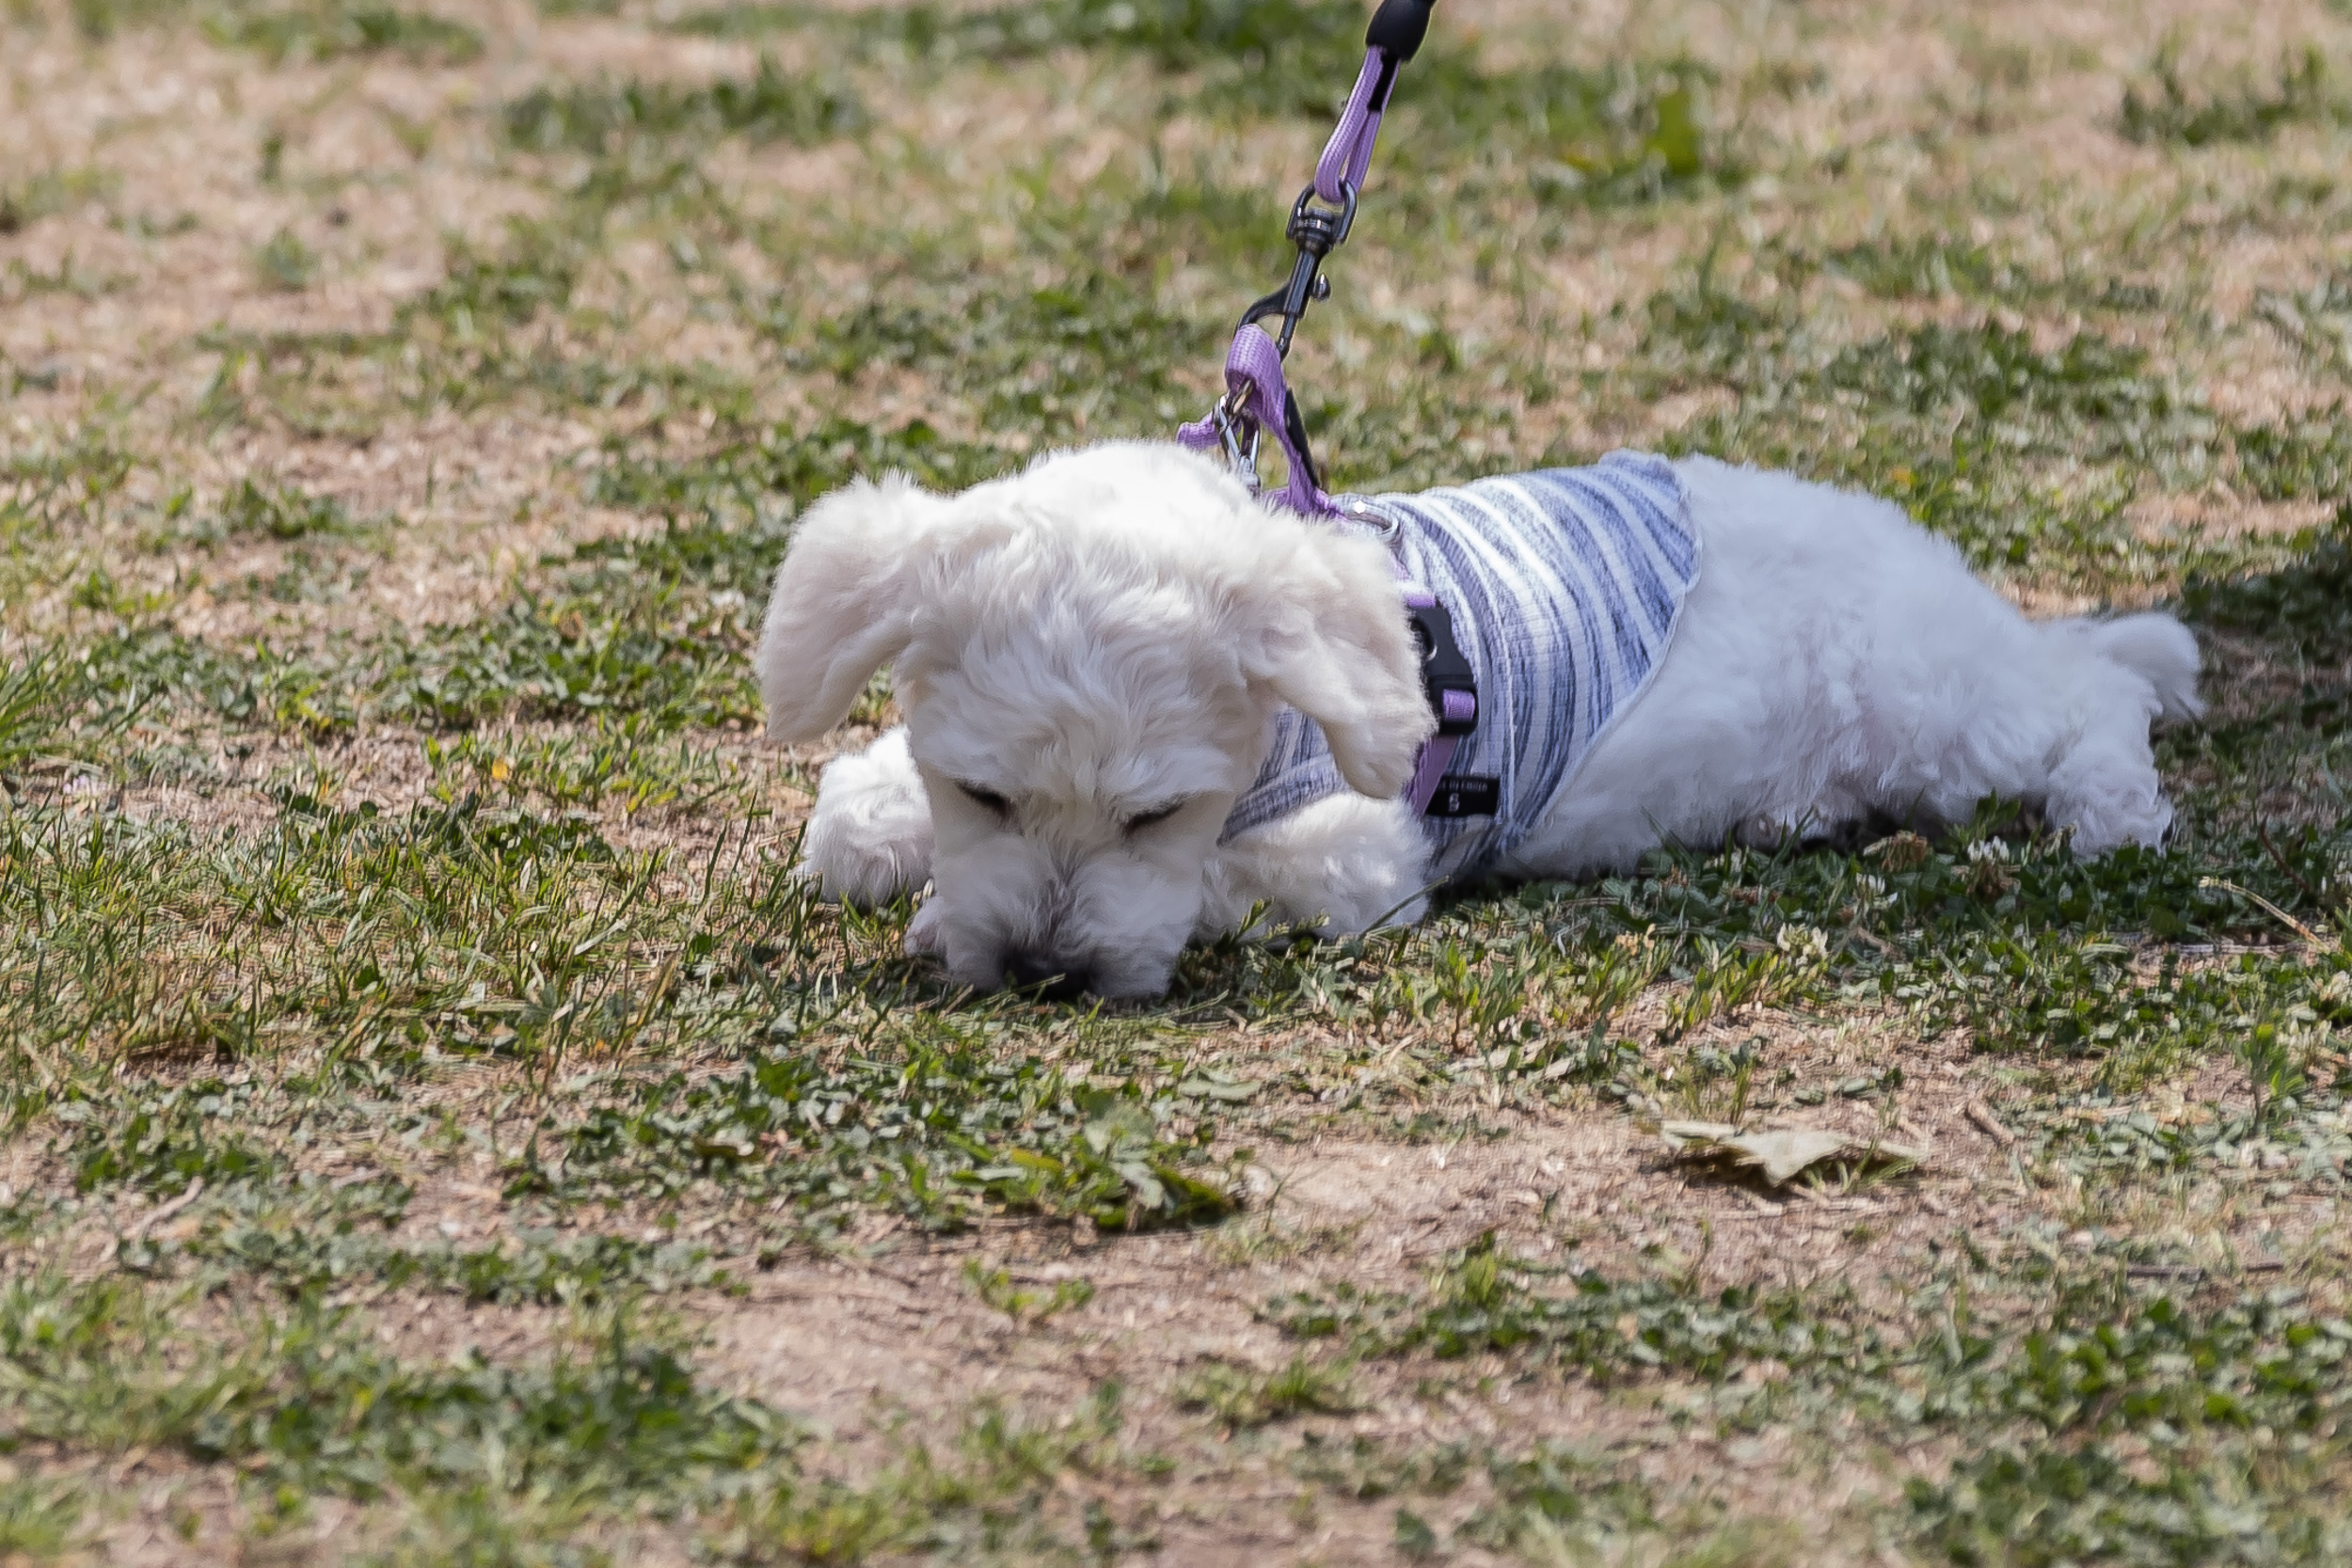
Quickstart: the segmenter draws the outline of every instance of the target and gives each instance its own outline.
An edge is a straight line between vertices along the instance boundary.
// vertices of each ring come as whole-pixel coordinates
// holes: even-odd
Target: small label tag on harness
[[[1435,818],[1452,818],[1497,815],[1500,810],[1500,779],[1495,777],[1454,774],[1440,776],[1424,816]]]

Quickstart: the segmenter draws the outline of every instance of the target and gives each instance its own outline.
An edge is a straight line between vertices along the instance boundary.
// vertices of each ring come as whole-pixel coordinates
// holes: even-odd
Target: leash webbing
[[[1262,434],[1270,427],[1287,463],[1288,480],[1278,499],[1309,518],[1337,519],[1343,513],[1320,485],[1297,403],[1285,385],[1284,362],[1296,327],[1310,305],[1330,292],[1320,264],[1351,232],[1374,148],[1400,66],[1413,57],[1426,36],[1435,0],[1383,0],[1366,31],[1366,55],[1340,119],[1318,161],[1312,182],[1295,199],[1286,231],[1297,253],[1286,286],[1256,301],[1244,313],[1225,361],[1226,393],[1204,420],[1180,427],[1177,439],[1191,450],[1222,450],[1253,493],[1260,485],[1257,459]],[[1426,815],[1466,735],[1476,725],[1479,705],[1474,673],[1454,638],[1450,614],[1391,555],[1406,607],[1421,645],[1425,690],[1438,728],[1422,749],[1406,797],[1416,817]],[[1258,323],[1277,314],[1282,319],[1279,337],[1263,329]]]
[[[1366,32],[1366,55],[1338,124],[1318,161],[1313,180],[1295,200],[1286,231],[1297,253],[1286,286],[1256,301],[1245,312],[1226,359],[1226,393],[1204,420],[1180,427],[1177,440],[1195,451],[1222,449],[1236,471],[1254,491],[1260,484],[1256,460],[1263,433],[1270,429],[1288,467],[1288,483],[1279,499],[1307,517],[1332,517],[1337,510],[1320,485],[1297,403],[1286,386],[1282,367],[1295,331],[1311,302],[1327,296],[1329,286],[1320,270],[1325,257],[1349,236],[1374,147],[1400,65],[1413,58],[1425,36],[1436,0],[1383,0]],[[1282,319],[1279,336],[1267,334],[1257,324],[1277,314]]]
[[[1252,492],[1259,488],[1259,438],[1271,427],[1290,473],[1279,499],[1302,517],[1341,518],[1341,509],[1323,490],[1296,400],[1282,377],[1282,365],[1309,306],[1331,294],[1331,279],[1322,275],[1322,261],[1348,239],[1391,91],[1397,87],[1397,68],[1420,52],[1436,0],[1383,0],[1364,34],[1364,62],[1315,167],[1315,179],[1293,204],[1288,237],[1298,251],[1289,281],[1247,309],[1226,353],[1226,392],[1205,418],[1176,430],[1176,439],[1199,452],[1226,448],[1226,459]],[[1454,637],[1454,621],[1438,598],[1405,571],[1405,562],[1391,558],[1421,647],[1421,668],[1438,731],[1422,749],[1405,796],[1417,816],[1426,815],[1465,736],[1477,726],[1477,677]],[[1279,337],[1258,326],[1269,315],[1283,317]]]
[[[1368,171],[1372,150],[1400,65],[1415,56],[1429,24],[1435,0],[1386,0],[1367,29],[1367,55],[1339,123],[1319,160],[1314,178],[1314,191],[1326,202],[1343,202],[1349,189],[1360,194]]]

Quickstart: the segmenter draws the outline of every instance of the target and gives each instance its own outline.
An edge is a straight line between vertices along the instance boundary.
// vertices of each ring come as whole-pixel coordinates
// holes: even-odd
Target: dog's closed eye
[[[955,781],[957,788],[973,802],[1000,816],[1009,816],[1011,809],[1010,802],[1002,795],[980,786],[960,781]]]
[[[1123,826],[1125,832],[1132,833],[1152,827],[1168,820],[1184,808],[1187,801],[1181,800],[1139,814],[1127,819]]]

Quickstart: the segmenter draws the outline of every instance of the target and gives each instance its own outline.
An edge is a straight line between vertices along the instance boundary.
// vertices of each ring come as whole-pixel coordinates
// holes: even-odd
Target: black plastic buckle
[[[1456,641],[1450,611],[1440,604],[1409,607],[1407,611],[1422,652],[1424,689],[1441,736],[1471,734],[1477,719],[1477,689],[1474,672]],[[1472,712],[1468,720],[1454,720],[1447,715],[1444,698],[1448,691],[1460,691],[1470,697]]]

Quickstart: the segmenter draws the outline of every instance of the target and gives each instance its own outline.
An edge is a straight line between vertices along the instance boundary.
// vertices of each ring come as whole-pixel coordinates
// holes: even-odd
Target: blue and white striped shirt
[[[1532,831],[1615,716],[1633,704],[1661,659],[1698,569],[1699,546],[1677,474],[1662,457],[1619,451],[1591,467],[1540,470],[1414,494],[1340,499],[1344,513],[1378,527],[1410,577],[1450,611],[1460,646],[1477,677],[1478,715],[1475,729],[1462,738],[1447,771],[1499,780],[1500,808],[1493,817],[1422,817],[1439,869],[1457,881],[1482,875]],[[1286,707],[1278,714],[1267,761],[1223,827],[1226,840],[1346,788],[1316,723]]]

